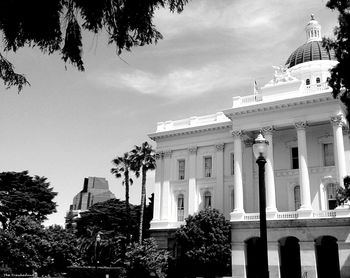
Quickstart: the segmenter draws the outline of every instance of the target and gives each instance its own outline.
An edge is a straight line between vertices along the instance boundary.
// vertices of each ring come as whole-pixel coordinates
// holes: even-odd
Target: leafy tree
[[[142,181],[141,192],[141,202],[140,215],[139,236],[139,243],[142,244],[143,232],[144,211],[146,204],[146,185],[147,171],[155,169],[156,165],[155,156],[155,152],[152,147],[148,142],[144,142],[141,146],[136,146],[131,152],[132,165],[132,169],[135,173],[136,177],[140,177],[140,170],[141,172]]]
[[[131,227],[130,218],[129,194],[129,185],[133,185],[133,181],[131,177],[130,179],[130,171],[132,167],[132,163],[133,163],[129,153],[127,152],[121,157],[116,157],[112,162],[116,167],[111,169],[111,173],[115,175],[117,179],[123,176],[123,181],[122,183],[125,187],[125,208],[127,219],[126,227],[127,227],[130,232]],[[127,233],[127,238],[128,242],[130,241],[130,237]]]
[[[180,248],[180,252],[178,260],[178,268],[185,272],[184,275],[195,276],[200,276],[209,277],[222,276],[228,272],[230,268],[231,252],[230,243],[230,224],[220,212],[214,209],[201,210],[198,214],[191,215],[185,220],[186,224],[180,227],[176,234],[176,238]]]
[[[349,110],[350,106],[350,37],[350,0],[329,0],[326,5],[328,8],[339,11],[338,20],[339,25],[334,30],[335,39],[327,38],[323,40],[323,44],[329,49],[334,49],[336,57],[339,63],[331,70],[331,77],[329,81],[329,85],[333,90],[333,96],[340,99],[346,106],[348,111],[347,119],[350,120]]]
[[[350,176],[345,176],[343,180],[344,180],[344,188],[343,188],[339,186],[338,185],[336,198],[337,199],[337,203],[338,205],[349,204],[350,198]]]
[[[4,172],[0,173],[0,221],[5,230],[9,222],[10,223],[20,216],[30,216],[34,219],[40,222],[46,219],[46,216],[56,211],[56,203],[52,201],[57,194],[53,190],[45,177],[36,176],[32,177],[28,175],[28,171],[24,171],[22,172]]]
[[[54,226],[47,229],[31,217],[27,216],[20,216],[10,223],[7,230],[0,230],[0,260],[4,264],[10,267],[13,272],[18,273],[30,273],[34,270],[41,274],[52,274],[65,271],[66,267],[77,262],[79,256],[77,246],[77,241],[75,236],[62,228],[58,226]]]
[[[19,49],[26,46],[39,48],[43,53],[51,54],[56,53],[60,54],[64,62],[69,62],[82,71],[84,67],[82,56],[82,29],[97,34],[106,33],[108,37],[108,44],[114,44],[118,55],[124,50],[130,51],[132,47],[155,43],[163,37],[155,27],[152,20],[156,9],[167,6],[173,12],[181,12],[188,0],[131,0],[117,1],[101,0],[97,1],[75,0],[41,0],[33,1],[11,0],[0,0],[0,30],[3,36],[3,51],[11,51],[15,52]],[[28,82],[24,75],[15,73],[13,65],[0,53],[0,76],[6,87],[16,85],[20,91]]]
[[[168,264],[168,251],[158,249],[158,248],[154,239],[150,238],[151,239],[145,239],[142,244],[138,243],[134,243],[128,246],[126,254],[127,276],[128,278],[151,277],[165,278],[167,270]]]

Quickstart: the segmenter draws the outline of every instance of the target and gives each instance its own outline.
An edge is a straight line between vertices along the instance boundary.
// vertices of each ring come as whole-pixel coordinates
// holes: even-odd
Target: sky
[[[84,32],[84,59],[86,71],[82,72],[63,62],[57,55],[44,55],[38,50],[28,48],[4,55],[15,65],[17,71],[25,74],[31,84],[18,94],[15,88],[7,90],[0,83],[0,171],[18,171],[29,170],[30,175],[45,176],[58,194],[54,200],[57,204],[57,212],[49,216],[44,225],[58,224],[64,226],[64,218],[73,198],[83,187],[83,178],[91,176],[104,177],[108,180],[111,191],[120,199],[124,199],[125,192],[120,179],[116,179],[110,172],[112,159],[147,141],[157,147],[146,135],[155,131],[157,122],[216,113],[232,106],[232,97],[253,94],[253,84],[255,80],[261,87],[273,77],[272,65],[283,65],[293,51],[306,41],[304,28],[313,13],[321,25],[323,36],[332,36],[332,31],[337,22],[337,14],[325,7],[327,1],[317,0],[218,0],[191,0],[180,15],[164,9],[157,10],[153,22],[165,38],[154,45],[138,47],[117,57],[114,45],[108,45],[104,34],[96,36]],[[136,180],[130,191],[130,201],[134,204],[140,204],[140,180]],[[153,191],[154,172],[149,172],[147,183],[147,196]]]

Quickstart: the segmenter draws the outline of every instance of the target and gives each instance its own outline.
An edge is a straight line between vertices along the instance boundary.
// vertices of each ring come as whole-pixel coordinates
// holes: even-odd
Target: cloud
[[[104,86],[117,88],[119,89],[126,88],[130,88],[141,94],[150,95],[155,95],[168,98],[187,98],[197,96],[212,90],[218,90],[234,85],[236,78],[232,76],[227,70],[227,67],[214,64],[210,64],[196,69],[182,68],[175,69],[165,74],[157,74],[140,70],[135,70],[129,73],[115,73],[107,72],[95,75],[95,80]]]

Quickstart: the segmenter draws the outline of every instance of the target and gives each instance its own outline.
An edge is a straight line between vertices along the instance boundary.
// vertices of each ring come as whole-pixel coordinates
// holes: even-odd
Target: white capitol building
[[[305,28],[307,41],[290,55],[284,67],[274,67],[275,72],[272,80],[249,96],[233,97],[232,106],[225,110],[211,115],[158,123],[156,131],[148,136],[157,143],[157,165],[155,183],[154,217],[151,223],[152,233],[162,247],[172,248],[174,241],[174,233],[187,216],[207,207],[217,208],[230,220],[232,229],[232,277],[254,277],[260,266],[256,246],[256,239],[259,235],[258,171],[252,149],[253,141],[261,131],[269,142],[265,172],[268,251],[270,277],[297,278],[350,277],[350,211],[347,206],[337,207],[335,196],[337,186],[343,186],[343,177],[350,174],[350,145],[346,110],[340,101],[333,98],[326,79],[330,76],[329,69],[336,64],[334,53],[326,51],[321,42],[321,25],[312,17]]]

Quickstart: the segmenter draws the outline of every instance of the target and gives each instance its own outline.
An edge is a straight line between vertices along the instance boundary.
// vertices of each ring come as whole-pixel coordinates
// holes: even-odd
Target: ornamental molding
[[[185,180],[173,180],[170,182],[171,186],[178,188],[186,188],[188,185],[188,179],[183,179]]]
[[[273,131],[274,131],[274,127],[272,126],[266,126],[264,127],[263,127],[259,130],[265,135],[272,135]]]
[[[224,111],[225,116],[232,120],[236,117],[245,115],[249,114],[260,113],[264,113],[270,111],[283,110],[287,108],[293,108],[297,106],[312,106],[316,103],[335,101],[328,91],[316,96],[315,95],[311,96],[314,98],[306,99],[302,99],[298,100],[293,98],[293,102],[287,103],[278,103],[274,102],[254,104],[250,106],[242,107],[243,108],[233,109],[237,111],[230,110]]]
[[[307,122],[305,121],[299,121],[294,123],[296,129],[299,130],[305,130],[305,129],[307,126]]]
[[[345,125],[343,118],[343,116],[341,115],[335,115],[337,116],[332,116],[330,119],[331,122],[333,126],[336,126],[341,127]]]
[[[207,186],[211,185],[212,186],[214,184],[216,184],[216,178],[211,177],[209,178],[199,178],[195,181],[197,181],[197,185],[200,186]]]
[[[219,144],[216,144],[215,146],[217,151],[220,152],[221,151],[222,152],[224,150],[225,144],[223,143]]]
[[[164,150],[163,153],[164,158],[171,158],[172,156],[172,150]]]
[[[155,156],[156,160],[158,160],[163,159],[164,153],[161,151],[157,152],[156,152]]]
[[[196,154],[197,152],[198,147],[196,146],[191,146],[188,148],[188,152],[191,154]]]
[[[242,130],[232,130],[231,133],[234,138],[242,138],[243,134],[244,136],[244,131]]]
[[[157,133],[149,134],[150,139],[155,140],[163,139],[180,136],[194,135],[215,131],[222,131],[227,130],[232,128],[232,124],[231,123],[217,126],[206,126],[198,127],[194,129],[188,129],[174,130],[162,132]]]

